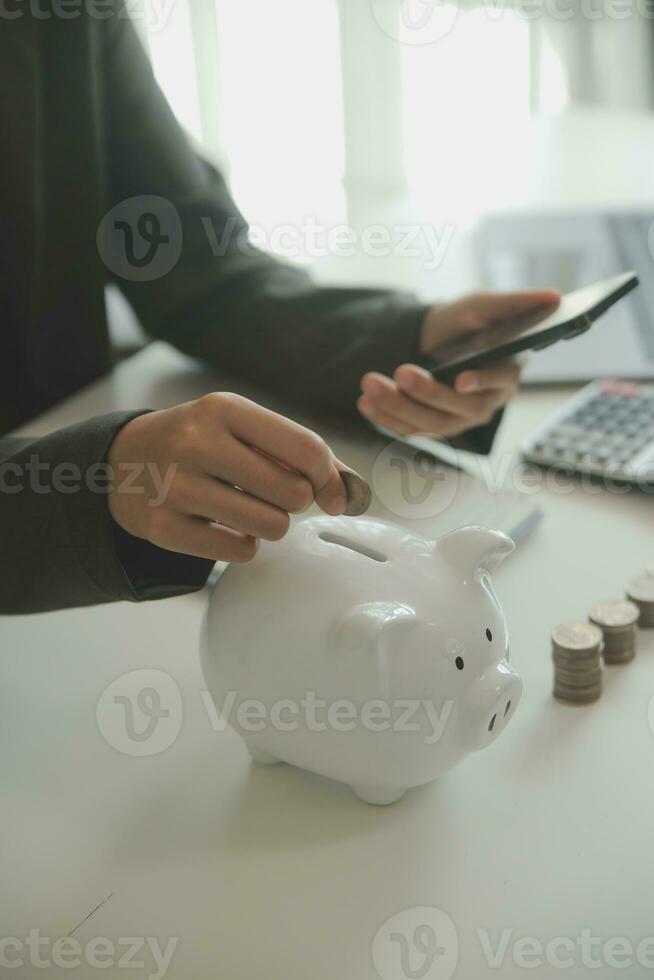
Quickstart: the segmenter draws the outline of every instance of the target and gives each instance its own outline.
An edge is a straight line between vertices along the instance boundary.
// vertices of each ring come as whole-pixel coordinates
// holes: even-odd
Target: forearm
[[[357,406],[362,376],[373,371],[389,377],[399,365],[417,361],[427,308],[410,295],[386,290],[325,288],[314,285],[305,272],[254,249],[247,239],[247,226],[219,173],[196,155],[164,99],[131,24],[114,18],[102,30],[106,75],[107,168],[111,205],[146,194],[144,208],[152,208],[157,196],[176,212],[181,233],[174,241],[179,253],[173,267],[164,275],[148,281],[117,280],[150,335],[165,339],[184,351],[261,386],[269,387],[305,408],[358,419]]]
[[[187,353],[237,373],[263,387],[268,387],[309,410],[324,410],[333,415],[366,424],[356,409],[362,378],[370,370],[391,376],[398,365],[417,360],[426,308],[409,295],[378,290],[326,288],[315,286],[305,273],[264,259],[249,273],[243,272],[242,292],[223,306],[210,299],[189,311],[188,319],[171,318],[164,322],[159,334]],[[489,424],[471,429],[450,441],[457,448],[483,454],[489,453],[503,414],[500,410]]]
[[[355,417],[362,375],[373,369],[390,375],[400,363],[415,360],[425,307],[406,294],[369,289],[346,289],[315,286],[305,273],[262,256],[233,271],[229,288],[218,288],[177,317],[170,317],[161,324],[157,334],[190,354],[283,395],[304,408],[327,411],[334,415]]]
[[[3,549],[0,564],[0,614],[22,614],[122,600],[138,600],[199,589],[206,578],[212,563],[197,563],[182,556],[166,555],[162,561],[157,549],[117,530],[107,507],[108,472],[105,462],[109,448],[117,433],[137,412],[101,416],[38,439],[0,439],[0,541]]]

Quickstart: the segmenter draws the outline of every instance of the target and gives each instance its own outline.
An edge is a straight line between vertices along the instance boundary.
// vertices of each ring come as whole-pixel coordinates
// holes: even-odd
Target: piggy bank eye
[[[492,643],[493,636],[491,630],[488,628],[486,628],[485,634],[488,641]]]
[[[457,656],[455,660],[455,664],[458,670],[463,670],[464,666],[464,662],[462,657],[461,656]]]

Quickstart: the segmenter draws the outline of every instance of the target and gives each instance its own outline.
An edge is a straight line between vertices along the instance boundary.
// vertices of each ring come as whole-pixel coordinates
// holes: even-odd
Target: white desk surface
[[[370,952],[374,935],[386,919],[403,909],[434,905],[450,915],[459,937],[457,978],[522,977],[526,971],[513,944],[522,936],[544,944],[561,936],[575,943],[573,976],[612,977],[618,972],[602,943],[624,936],[635,945],[630,965],[620,973],[641,978],[651,971],[637,962],[635,944],[654,933],[652,859],[654,796],[654,736],[648,724],[648,704],[654,693],[654,637],[641,634],[636,662],[606,671],[604,696],[596,705],[578,709],[557,704],[551,696],[550,627],[566,618],[585,617],[592,599],[620,595],[628,579],[654,560],[654,500],[640,495],[589,495],[576,486],[570,494],[538,493],[547,519],[497,574],[496,583],[512,632],[512,661],[524,678],[525,690],[517,716],[500,740],[430,786],[409,793],[398,805],[377,809],[357,802],[349,789],[288,767],[253,767],[237,735],[213,730],[205,708],[196,639],[207,593],[151,604],[126,604],[4,620],[0,623],[2,792],[0,850],[0,934],[23,939],[33,927],[49,938],[66,935],[108,894],[114,896],[73,933],[84,944],[94,937],[157,937],[163,947],[172,936],[179,940],[167,977],[182,980],[366,980],[377,976]],[[178,738],[166,751],[141,758],[123,755],[104,740],[95,721],[96,702],[111,680],[142,667],[168,672],[181,690],[184,718]],[[33,431],[44,431],[100,411],[143,405],[163,407],[211,388],[211,376],[165,346],[157,343],[119,368],[115,374],[47,415]],[[569,391],[523,392],[504,423],[494,456],[512,449]],[[416,954],[411,974],[399,964],[399,942],[390,940],[381,975],[386,979],[450,977],[437,957],[430,973],[418,972],[423,959]],[[509,946],[501,969],[489,967],[478,929]],[[35,970],[28,965],[7,975],[96,976],[96,968]],[[599,967],[584,967],[578,942],[585,927],[603,942],[591,947]],[[115,964],[99,972],[105,977],[148,976],[155,971],[149,959],[147,969],[126,971]],[[543,954],[543,964],[527,971],[533,977],[558,976]],[[366,472],[365,451],[341,454]],[[409,913],[408,942],[421,913]]]

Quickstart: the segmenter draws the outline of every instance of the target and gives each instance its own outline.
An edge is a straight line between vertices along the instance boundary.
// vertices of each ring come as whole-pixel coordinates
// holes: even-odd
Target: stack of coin
[[[627,590],[627,598],[631,601],[638,607],[640,615],[638,625],[642,628],[650,628],[654,627],[654,577],[648,574],[646,574],[635,579],[631,582]]]
[[[602,690],[602,674],[600,656],[602,641],[602,631],[592,624],[580,622],[570,622],[559,625],[552,633],[552,655],[554,663],[554,696],[559,700],[582,704],[593,702],[599,698]]]
[[[639,617],[639,609],[633,602],[626,600],[606,600],[593,604],[589,616],[590,621],[601,629],[603,636],[603,655],[605,664],[621,664],[632,660],[635,655],[636,627]]]

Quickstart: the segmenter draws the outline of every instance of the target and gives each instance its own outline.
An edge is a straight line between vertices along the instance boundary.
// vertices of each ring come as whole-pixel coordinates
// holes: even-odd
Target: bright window
[[[222,84],[224,142],[229,160],[231,186],[239,203],[249,219],[265,226],[302,221],[308,214],[323,221],[344,220],[343,184],[344,148],[338,16],[335,0],[217,0],[217,8]]]
[[[518,15],[506,10],[491,19],[488,9],[459,11],[455,27],[432,45],[402,45],[403,108],[405,163],[409,188],[428,213],[435,211],[442,216],[459,218],[476,214],[491,200],[502,198],[507,184],[516,181],[516,174],[509,162],[514,147],[517,161],[523,129],[530,117],[529,30],[526,21]]]

